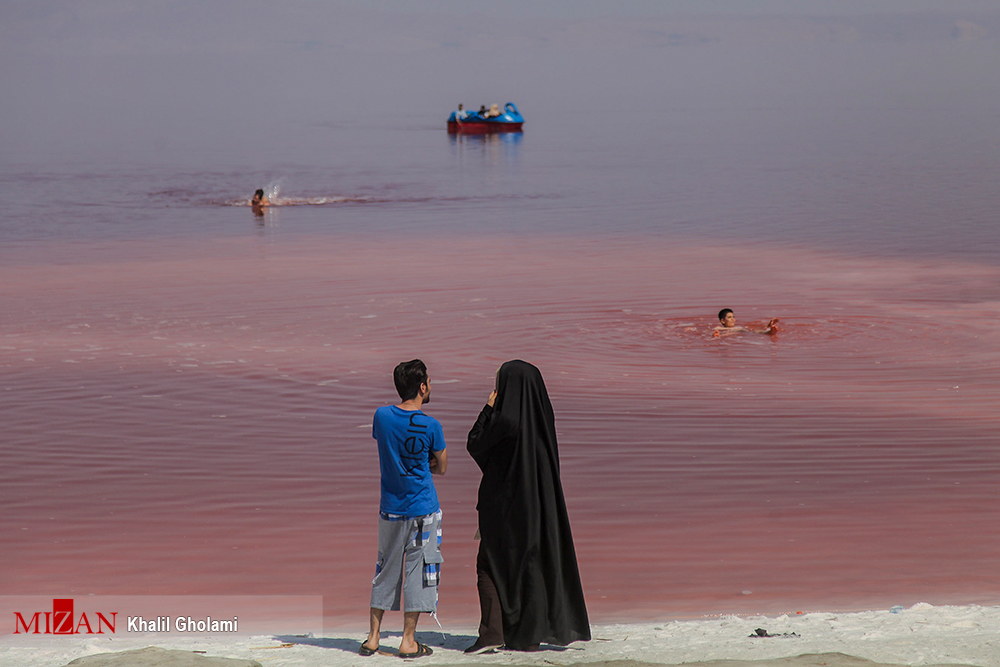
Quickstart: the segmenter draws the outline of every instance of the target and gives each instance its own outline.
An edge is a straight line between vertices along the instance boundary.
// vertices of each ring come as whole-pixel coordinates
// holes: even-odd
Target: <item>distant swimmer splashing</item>
[[[263,188],[257,189],[250,201],[251,207],[255,215],[262,216],[265,208],[274,205],[278,205],[277,197],[280,191],[280,181],[269,184]]]
[[[270,206],[270,198],[265,193],[263,189],[257,189],[252,198],[250,203],[254,214],[261,216],[265,213],[263,209]]]

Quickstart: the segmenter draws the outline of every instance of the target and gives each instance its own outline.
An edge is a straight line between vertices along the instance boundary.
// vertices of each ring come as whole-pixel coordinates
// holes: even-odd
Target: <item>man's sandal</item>
[[[415,658],[432,655],[433,653],[432,649],[428,646],[417,642],[418,648],[416,652],[410,653],[399,652],[398,656],[405,659],[410,658]]]

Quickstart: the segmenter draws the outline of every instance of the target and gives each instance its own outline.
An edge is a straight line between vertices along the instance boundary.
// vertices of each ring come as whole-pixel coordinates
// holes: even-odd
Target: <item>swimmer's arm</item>
[[[755,333],[770,334],[777,333],[777,323],[779,322],[779,318],[772,318],[764,329],[758,330],[754,330]]]

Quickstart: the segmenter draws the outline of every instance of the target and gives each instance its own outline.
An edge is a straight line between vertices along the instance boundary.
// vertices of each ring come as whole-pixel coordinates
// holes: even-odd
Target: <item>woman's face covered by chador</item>
[[[497,395],[494,405],[495,410],[517,438],[517,447],[530,450],[519,452],[523,455],[538,455],[544,453],[551,457],[558,467],[558,456],[552,407],[540,371],[533,365],[520,360],[513,360],[502,365],[497,373]]]

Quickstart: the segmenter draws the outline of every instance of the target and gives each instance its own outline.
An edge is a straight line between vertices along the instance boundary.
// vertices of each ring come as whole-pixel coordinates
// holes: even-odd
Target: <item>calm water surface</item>
[[[996,603],[1000,597],[997,417],[1000,400],[1000,272],[995,115],[988,104],[963,106],[961,123],[947,103],[917,99],[908,105],[755,107],[665,101],[657,130],[642,127],[642,113],[595,94],[593,114],[573,120],[521,105],[528,122],[524,135],[453,139],[443,132],[447,111],[384,131],[371,115],[340,123],[288,122],[284,152],[262,169],[251,152],[205,130],[201,150],[7,158],[0,171],[0,361],[4,446],[0,451],[0,562],[4,594],[323,594],[328,621],[364,625],[376,544],[377,456],[369,425],[375,407],[396,401],[390,375],[395,362],[419,356],[428,363],[435,385],[429,412],[442,420],[452,453],[448,474],[437,482],[445,516],[445,571],[440,610],[442,622],[470,626],[478,620],[474,581],[476,469],[463,444],[501,362],[520,357],[541,367],[555,407],[565,486],[588,603],[594,620],[640,620],[710,613],[875,608],[914,603]],[[780,335],[711,339],[715,311],[730,306],[743,324],[782,318]],[[255,219],[246,203],[252,190],[268,186],[280,205]]]

